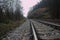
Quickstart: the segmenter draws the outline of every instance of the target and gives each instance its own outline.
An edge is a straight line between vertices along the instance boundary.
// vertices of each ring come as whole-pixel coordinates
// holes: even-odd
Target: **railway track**
[[[30,23],[33,35],[33,40],[60,40],[60,31],[50,27],[51,26],[48,26],[42,23],[39,23],[30,21]],[[37,23],[37,24],[36,25],[36,23]],[[50,25],[51,25],[51,24],[50,23]],[[38,25],[38,26],[37,27],[37,25]],[[54,26],[55,26],[55,25],[54,24]]]
[[[41,40],[43,39],[39,38],[37,31],[33,22],[30,21],[31,32],[32,36],[31,35],[32,39],[30,40]]]
[[[36,31],[34,27],[34,25],[31,21],[30,24],[30,25],[33,36],[33,39],[31,40],[38,40],[38,37]]]
[[[51,24],[50,25],[47,25],[47,23],[45,24],[45,23],[41,23],[31,20],[23,24],[21,27],[17,28],[14,30],[12,32],[8,33],[8,35],[4,35],[7,36],[6,38],[1,37],[3,38],[3,40],[7,39],[7,40],[60,40],[60,30],[57,30],[53,28],[50,26]],[[9,36],[10,38],[8,38]],[[11,36],[11,35],[13,35]],[[54,26],[55,26],[55,25]],[[12,39],[11,39],[12,38]]]

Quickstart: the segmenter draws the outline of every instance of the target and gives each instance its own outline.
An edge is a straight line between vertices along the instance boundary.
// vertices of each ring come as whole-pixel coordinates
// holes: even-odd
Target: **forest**
[[[5,34],[9,31],[15,28],[24,22],[24,17],[23,17],[21,9],[22,9],[21,5],[19,4],[21,3],[20,0],[0,0],[0,37]]]
[[[38,5],[33,6],[33,8],[29,11],[28,18],[35,19],[40,19],[50,21],[54,22],[52,21],[56,22],[60,22],[59,19],[60,21],[60,0],[42,0],[42,1],[37,4]]]

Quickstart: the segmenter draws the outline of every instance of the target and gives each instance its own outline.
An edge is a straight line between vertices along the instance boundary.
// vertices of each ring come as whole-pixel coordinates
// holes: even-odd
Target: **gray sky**
[[[21,5],[23,8],[23,14],[26,18],[27,17],[29,9],[35,5],[42,0],[19,0],[21,1]]]

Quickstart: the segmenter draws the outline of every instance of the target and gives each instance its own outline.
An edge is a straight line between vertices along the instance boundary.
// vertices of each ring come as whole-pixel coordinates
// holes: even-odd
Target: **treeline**
[[[6,21],[13,20],[14,21],[19,20],[23,18],[22,12],[21,11],[20,0],[0,0],[0,22],[8,22]]]
[[[1,37],[5,37],[2,35],[4,35],[8,32],[12,30],[17,27],[19,27],[19,25],[21,25],[25,20],[22,14],[21,8],[22,9],[20,5],[21,4],[20,0],[0,0],[0,40],[1,40]]]
[[[42,0],[41,2],[34,6],[32,10],[29,11],[29,13],[28,18],[45,18],[56,19],[60,19],[60,0]]]

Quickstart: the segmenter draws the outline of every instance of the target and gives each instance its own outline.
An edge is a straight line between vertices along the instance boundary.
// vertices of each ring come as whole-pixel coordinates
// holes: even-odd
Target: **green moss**
[[[10,31],[17,27],[19,27],[19,25],[20,25],[25,21],[23,20],[19,21],[9,21],[9,23],[0,23],[0,37]]]

